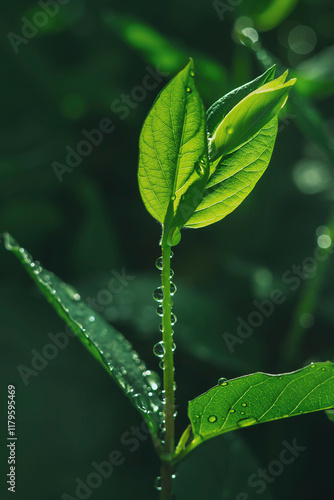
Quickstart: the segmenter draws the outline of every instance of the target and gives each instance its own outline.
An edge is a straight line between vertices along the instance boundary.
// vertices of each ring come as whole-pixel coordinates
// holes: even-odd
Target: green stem
[[[172,304],[170,289],[170,269],[171,247],[163,243],[162,248],[162,256],[163,266],[162,270],[163,310],[163,315],[162,319],[163,329],[164,357],[163,383],[165,398],[164,412],[165,426],[165,440],[164,449],[165,461],[163,461],[161,471],[162,488],[161,495],[161,500],[170,500],[171,496],[171,489],[173,468],[170,461],[174,452],[174,434],[175,430],[174,421],[174,409],[175,405],[174,398],[174,373],[173,350],[173,336],[171,320]]]

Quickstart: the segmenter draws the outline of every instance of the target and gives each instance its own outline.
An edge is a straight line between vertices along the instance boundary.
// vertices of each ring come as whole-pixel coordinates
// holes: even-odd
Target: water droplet
[[[233,133],[233,127],[231,126],[227,126],[226,129],[226,133],[230,135]]]
[[[228,378],[222,377],[220,378],[219,379],[217,384],[219,385],[222,385],[227,379]]]
[[[160,257],[156,260],[155,264],[156,268],[160,270],[164,269],[163,268],[163,261],[162,257]]]
[[[241,415],[245,415],[245,412],[243,411],[240,412]]]
[[[160,428],[158,431],[158,437],[162,445],[163,444],[165,443],[165,428]]]
[[[177,318],[175,314],[173,312],[171,315],[171,325],[175,325],[176,321],[177,323]]]
[[[176,474],[172,474],[171,478],[173,482],[175,480],[176,476]]]
[[[166,402],[166,394],[165,390],[162,390],[160,394],[159,393],[159,398],[162,403],[165,404]]]
[[[242,403],[242,405],[240,406],[247,407],[247,403]]]
[[[221,384],[223,386],[228,386],[228,382],[226,381]]]
[[[172,345],[172,351],[173,353],[176,349],[176,345],[174,342]]]
[[[135,401],[135,403],[138,409],[145,413],[148,413],[150,407],[147,398],[144,396],[140,394],[135,394],[133,397]]]
[[[314,368],[317,366],[312,362],[310,366],[312,367],[310,368]]]
[[[170,270],[170,277],[171,279],[174,275],[174,272],[171,268]]]
[[[173,414],[173,417],[176,418],[178,414],[178,413],[176,410]]]
[[[235,413],[236,410],[234,409],[230,409],[230,413]]]
[[[164,330],[162,322],[159,326],[159,330],[162,334]]]
[[[190,76],[194,77],[195,75],[194,71],[192,69],[190,72]]]
[[[321,368],[322,371],[326,371],[326,368],[324,367]]]
[[[43,279],[45,283],[46,282],[49,282],[50,280],[50,276],[48,275],[44,275]]]
[[[279,376],[278,379],[281,380],[284,378],[281,376]]]
[[[81,298],[80,294],[76,293],[73,295],[73,300],[76,301],[80,301],[81,299]]]
[[[161,359],[159,363],[159,366],[161,370],[164,370],[164,361]]]
[[[156,372],[149,370],[148,370],[144,372],[143,375],[144,376],[146,381],[152,389],[154,391],[155,391],[160,387],[161,383],[160,377]]]
[[[186,92],[188,93],[192,93],[190,92],[192,91],[190,87],[189,86],[186,88]]]
[[[56,294],[56,290],[54,288],[52,291],[51,289],[51,294],[55,295]]]
[[[159,316],[163,316],[163,308],[161,304],[157,307],[156,312],[156,314]]]
[[[162,287],[158,287],[153,293],[153,298],[158,302],[162,302],[163,300],[163,291]]]
[[[176,293],[177,289],[176,285],[172,282],[170,284],[170,293],[172,297],[175,293]]]
[[[217,421],[217,417],[216,415],[212,415],[208,417],[208,421],[211,423],[215,423]]]
[[[93,323],[95,321],[95,317],[93,316],[91,316],[88,318],[89,322]]]
[[[170,197],[171,201],[175,201],[176,197],[176,195],[175,194],[171,195],[171,199]]]
[[[160,476],[159,476],[155,479],[154,483],[154,487],[157,491],[161,491],[162,489],[162,481]]]
[[[242,419],[237,422],[237,425],[240,427],[244,427],[252,425],[256,423],[257,423],[257,419],[251,416]]]
[[[165,350],[164,343],[165,342],[161,341],[154,345],[153,350],[154,354],[158,357],[162,358],[164,356]]]

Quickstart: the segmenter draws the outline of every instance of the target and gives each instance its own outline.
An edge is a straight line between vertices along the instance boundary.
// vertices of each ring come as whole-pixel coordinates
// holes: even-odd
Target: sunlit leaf
[[[140,152],[138,176],[140,190],[143,201],[150,214],[163,224],[176,228],[183,226],[200,201],[209,173],[208,168],[205,111],[194,82],[194,73],[192,61],[161,91],[144,123],[140,139]]]
[[[16,256],[33,279],[47,299],[53,306],[59,315],[69,326],[89,351],[115,380],[147,422],[152,431],[156,430],[161,420],[162,404],[158,397],[157,390],[160,384],[159,376],[154,372],[149,371],[125,337],[111,326],[104,318],[86,304],[75,289],[62,281],[52,273],[42,268],[39,262],[33,260],[30,254],[16,243],[10,235],[5,233],[5,247]]]
[[[239,148],[248,141],[266,125],[269,121],[275,117],[284,105],[295,79],[292,79],[285,83],[287,72],[280,77],[272,81],[266,83],[250,93],[234,106],[224,118],[215,130],[210,140],[209,152],[210,160],[212,161],[224,155],[225,156]]]
[[[215,436],[244,427],[275,420],[334,408],[334,364],[329,362],[314,363],[304,368],[294,372],[277,375],[257,373],[230,380],[225,381],[189,402],[188,413],[191,422],[194,438],[193,447]]]

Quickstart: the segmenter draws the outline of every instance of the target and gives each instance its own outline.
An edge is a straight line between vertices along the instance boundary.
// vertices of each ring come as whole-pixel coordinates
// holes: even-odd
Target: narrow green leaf
[[[187,222],[185,227],[196,228],[204,227],[222,219],[238,207],[253,189],[256,184],[265,171],[269,164],[273,150],[277,133],[277,118],[273,118],[270,122],[261,129],[259,133],[243,146],[231,154],[219,160],[213,165],[211,174],[205,191],[202,200]]]
[[[194,74],[193,63],[191,60],[188,65],[161,91],[144,123],[140,139],[140,153],[138,175],[140,191],[144,204],[151,215],[173,232],[174,229],[183,226],[200,201],[202,196],[209,172],[207,153],[206,128],[205,111],[194,81]]]
[[[5,232],[5,247],[15,255],[38,286],[47,299],[53,306],[59,315],[71,328],[85,346],[115,380],[134,405],[140,412],[152,431],[156,432],[162,417],[162,404],[159,399],[157,390],[160,385],[160,378],[156,373],[148,370],[144,363],[133,349],[131,344],[100,315],[94,310],[87,306],[75,289],[62,281],[52,273],[42,268],[38,262],[34,262],[30,254],[18,244],[9,234]]]
[[[189,402],[188,411],[194,437],[192,448],[212,437],[244,427],[275,420],[333,408],[334,404],[334,364],[329,362],[314,363],[304,368],[294,372],[277,375],[257,373],[223,382],[200,396]]]
[[[266,83],[249,94],[244,98],[235,106],[231,110],[224,118],[215,131],[210,141],[209,150],[209,154],[211,162],[222,156],[229,154],[250,140],[264,126],[277,115],[285,103],[292,86],[296,80],[292,79],[284,84],[287,72],[275,80]]]

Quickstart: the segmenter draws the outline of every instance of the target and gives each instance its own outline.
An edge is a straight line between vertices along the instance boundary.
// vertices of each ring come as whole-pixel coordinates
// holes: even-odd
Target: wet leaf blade
[[[272,375],[259,372],[224,382],[189,402],[188,413],[192,426],[195,445],[221,434],[244,427],[275,420],[334,408],[334,364],[330,362],[322,363],[314,363],[304,368],[294,372],[277,375]]]
[[[60,317],[67,323],[79,339],[104,368],[114,379],[138,410],[138,403],[143,407],[144,411],[139,410],[151,429],[155,431],[159,423],[159,413],[162,409],[162,405],[154,388],[158,388],[160,383],[157,373],[148,371],[144,363],[123,335],[110,325],[102,316],[85,304],[76,290],[52,273],[42,268],[39,263],[35,263],[32,258],[10,235],[5,233],[5,247],[16,256],[47,299],[55,309]],[[136,394],[143,395],[140,399]],[[153,382],[153,387],[149,384]]]
[[[186,203],[188,210],[178,213],[176,226],[181,227],[189,217],[199,202],[198,193],[204,189],[208,174],[207,146],[205,112],[204,107],[194,82],[194,74],[193,63],[192,61],[164,88],[157,98],[143,126],[140,138],[140,150],[138,174],[139,188],[145,206],[151,215],[162,224],[166,224],[167,212],[170,223],[174,214],[182,204],[181,198],[187,191],[189,195]],[[203,158],[203,175],[199,175],[195,167]]]

